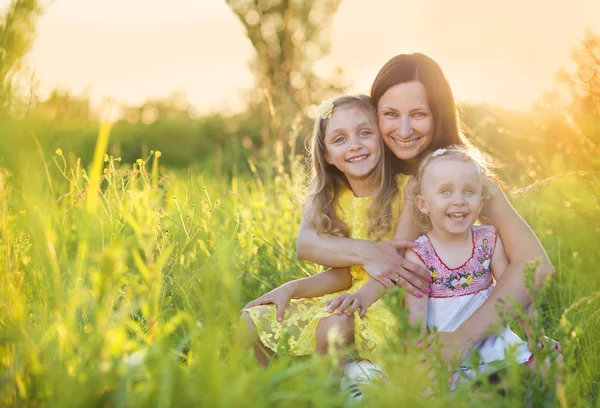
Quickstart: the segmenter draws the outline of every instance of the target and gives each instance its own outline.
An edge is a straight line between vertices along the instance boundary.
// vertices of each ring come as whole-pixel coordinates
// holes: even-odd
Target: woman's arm
[[[429,297],[427,294],[421,297],[417,297],[407,292],[404,302],[405,307],[408,311],[410,324],[415,326],[418,325],[420,329],[420,335],[421,337],[425,335],[427,328],[428,301]],[[421,265],[424,269],[425,266],[416,254],[412,251],[406,251],[406,259]]]
[[[313,208],[311,204],[307,204],[301,224],[297,241],[297,253],[300,258],[324,265],[336,267],[355,265],[362,265],[367,273],[388,288],[393,287],[396,282],[415,295],[420,291],[425,293],[428,289],[429,275],[426,270],[407,260],[397,252],[415,246],[411,241],[419,235],[408,204],[413,202],[407,199],[397,223],[395,231],[394,239],[380,242],[373,242],[366,240],[357,240],[327,235],[319,235],[309,221],[312,217]]]
[[[539,259],[539,265],[535,272],[535,292],[539,290],[545,280],[554,274],[554,270],[541,244],[529,226],[512,207],[502,190],[498,186],[482,215],[486,222],[496,226],[504,244],[506,254],[511,263],[499,279],[495,288],[487,299],[478,310],[453,333],[439,333],[444,345],[443,356],[449,361],[456,357],[462,358],[478,343],[486,337],[486,333],[502,320],[497,306],[507,307],[509,312],[514,316],[516,311],[511,306],[511,299],[522,305],[524,309],[528,309],[532,302],[532,298],[524,283],[524,271],[527,263],[534,260]]]

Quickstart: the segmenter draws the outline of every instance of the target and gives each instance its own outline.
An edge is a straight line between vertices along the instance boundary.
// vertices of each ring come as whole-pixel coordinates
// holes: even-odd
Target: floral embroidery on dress
[[[417,239],[419,246],[412,249],[426,265],[433,280],[430,297],[443,297],[460,296],[474,293],[487,288],[492,284],[493,280],[490,268],[491,260],[495,246],[496,238],[496,231],[494,226],[472,226],[473,250],[472,255],[464,264],[457,268],[448,268],[438,256],[429,238],[425,235]]]

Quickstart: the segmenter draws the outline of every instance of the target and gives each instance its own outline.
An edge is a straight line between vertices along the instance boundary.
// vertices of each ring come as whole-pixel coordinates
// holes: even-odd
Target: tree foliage
[[[6,109],[14,96],[15,76],[21,69],[23,59],[32,46],[35,24],[40,13],[39,0],[12,0],[5,13],[4,16],[0,16],[0,111]]]
[[[571,51],[571,59],[575,68],[569,69],[564,69],[559,72],[559,79],[562,83],[567,84],[572,98],[570,109],[574,122],[583,135],[587,138],[598,148],[600,144],[600,37],[589,29],[585,33],[583,39]]]
[[[248,37],[257,53],[250,65],[256,79],[256,88],[262,91],[268,98],[267,104],[271,113],[276,109],[279,122],[288,118],[293,122],[304,113],[306,107],[319,103],[325,93],[339,86],[318,76],[313,70],[313,63],[330,53],[330,34],[333,17],[343,0],[225,0],[244,26]],[[283,133],[289,134],[289,126],[279,126]]]

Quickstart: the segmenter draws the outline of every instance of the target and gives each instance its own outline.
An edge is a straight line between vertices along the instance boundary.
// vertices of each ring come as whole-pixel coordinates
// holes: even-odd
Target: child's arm
[[[278,310],[277,317],[278,321],[282,321],[284,316],[285,310],[287,305],[292,298],[309,298],[322,296],[326,294],[333,293],[349,289],[352,284],[352,278],[349,268],[333,268],[313,276],[292,281],[284,284],[256,299],[248,303],[243,309],[247,309],[255,306],[269,304],[275,304]]]
[[[353,294],[342,294],[335,299],[326,303],[329,307],[330,312],[337,310],[339,315],[345,312],[351,317],[356,309],[361,309],[360,317],[363,318],[368,307],[384,295],[388,288],[375,279],[371,278],[365,285]],[[405,190],[405,201],[396,225],[393,239],[401,239],[413,241],[419,236],[419,229],[413,215],[414,198],[408,192],[409,186]],[[419,266],[422,270],[427,271],[421,260],[411,251],[406,252],[406,259]],[[407,291],[407,295],[417,298],[422,298],[425,294],[418,290],[415,295],[411,295],[411,291]],[[402,285],[403,278],[400,277],[398,281]],[[404,255],[404,249],[397,250]],[[411,259],[408,258],[409,253],[413,253]],[[423,290],[428,294],[429,287]]]
[[[422,337],[426,332],[427,326],[428,300],[429,296],[425,294],[421,297],[417,297],[407,292],[404,302],[404,306],[408,309],[409,315],[409,322],[413,325],[419,325],[421,334]],[[413,251],[409,250],[405,255],[407,259],[420,265],[425,268],[425,266],[421,260]]]
[[[309,221],[312,217],[314,210],[310,202],[306,206],[304,216],[301,223],[297,240],[296,249],[299,258],[328,266],[341,267],[355,265],[361,265],[370,276],[378,280],[384,286],[390,288],[395,285],[398,277],[397,284],[406,288],[408,292],[415,293],[425,290],[427,286],[428,272],[407,261],[398,253],[397,249],[413,247],[412,241],[400,240],[395,239],[386,241],[376,242],[365,240],[357,240],[327,235],[319,235]],[[408,195],[405,188],[405,202],[410,202]],[[418,232],[414,237],[418,236]]]

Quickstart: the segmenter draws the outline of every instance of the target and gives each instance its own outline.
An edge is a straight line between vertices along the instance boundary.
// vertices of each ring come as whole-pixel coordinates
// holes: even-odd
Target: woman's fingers
[[[402,262],[402,267],[408,272],[420,280],[424,282],[430,283],[434,282],[428,270],[422,266],[410,261],[403,258]]]
[[[423,296],[423,292],[414,286],[402,276],[399,276],[396,281],[396,285],[403,287],[411,294],[419,298]]]
[[[401,239],[392,239],[384,242],[388,243],[396,249],[409,249],[418,246],[418,244],[413,241]]]

